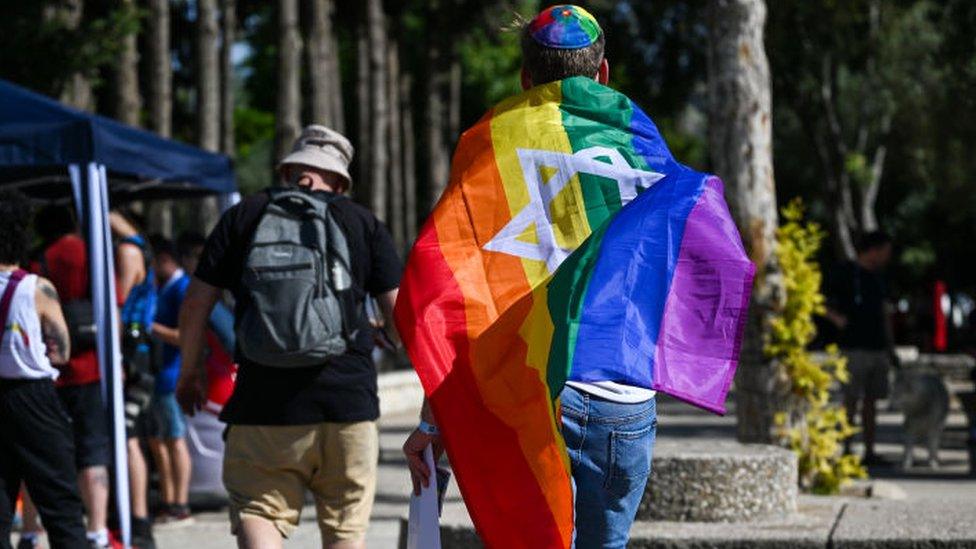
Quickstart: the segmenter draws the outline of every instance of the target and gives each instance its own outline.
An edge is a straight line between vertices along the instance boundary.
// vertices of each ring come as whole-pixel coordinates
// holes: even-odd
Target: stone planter
[[[640,520],[711,522],[747,521],[785,516],[797,510],[797,458],[793,452],[775,446],[712,441],[661,441],[656,445],[652,473],[637,515]]]

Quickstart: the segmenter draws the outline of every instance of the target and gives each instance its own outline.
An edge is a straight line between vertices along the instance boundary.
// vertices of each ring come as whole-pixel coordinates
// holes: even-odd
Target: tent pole
[[[87,240],[93,309],[98,336],[96,348],[100,372],[103,401],[106,405],[108,419],[111,427],[114,470],[113,474],[119,523],[124,545],[128,549],[130,542],[130,509],[128,465],[125,428],[118,311],[115,295],[114,253],[108,215],[108,185],[105,166],[89,162],[83,171],[78,164],[69,165],[69,173],[80,220]]]
[[[100,214],[103,245],[103,273],[104,301],[106,308],[104,318],[107,322],[106,360],[104,364],[110,368],[110,374],[104,377],[107,381],[107,400],[113,434],[116,498],[123,547],[130,547],[131,528],[130,497],[128,466],[127,443],[125,428],[121,347],[119,328],[119,311],[116,305],[116,284],[113,243],[109,220],[108,180],[106,166],[91,164],[95,171],[93,195],[98,196],[98,209]]]

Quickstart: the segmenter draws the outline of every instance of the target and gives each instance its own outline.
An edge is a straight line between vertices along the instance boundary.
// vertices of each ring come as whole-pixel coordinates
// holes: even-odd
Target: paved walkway
[[[937,472],[920,466],[906,473],[894,467],[872,471],[874,476],[895,483],[904,490],[908,498],[907,506],[915,503],[924,506],[926,501],[937,499],[950,499],[963,502],[966,507],[976,510],[976,479],[965,477],[968,460],[965,445],[964,417],[955,411],[950,418],[941,453],[943,467]],[[385,417],[381,421],[381,458],[377,497],[367,541],[370,548],[396,548],[399,532],[399,518],[406,513],[409,496],[410,484],[404,461],[399,449],[416,420],[416,412]],[[734,416],[716,417],[665,397],[659,400],[659,438],[734,439]],[[211,549],[235,547],[224,512],[216,511],[199,514],[195,525],[178,529],[157,530],[157,540],[160,549]],[[887,411],[881,414],[878,449],[883,456],[898,464],[901,454],[900,434],[901,415]],[[320,548],[313,507],[307,506],[303,514],[300,529],[285,543],[288,548]],[[456,486],[452,484],[448,497],[448,501],[461,502]]]

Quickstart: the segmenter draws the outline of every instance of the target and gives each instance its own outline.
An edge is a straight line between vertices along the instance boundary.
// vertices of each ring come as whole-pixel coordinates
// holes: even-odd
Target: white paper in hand
[[[439,523],[437,479],[436,470],[434,465],[432,447],[428,446],[425,450],[424,455],[425,462],[431,474],[427,488],[422,487],[420,496],[411,495],[409,510],[407,549],[441,549]]]

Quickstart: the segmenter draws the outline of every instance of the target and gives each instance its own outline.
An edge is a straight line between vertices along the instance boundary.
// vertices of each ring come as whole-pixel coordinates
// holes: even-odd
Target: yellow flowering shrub
[[[803,490],[821,494],[836,494],[841,486],[853,478],[862,478],[867,475],[857,456],[842,455],[842,442],[857,431],[849,422],[843,405],[829,403],[829,390],[834,383],[847,381],[846,360],[840,355],[835,344],[827,347],[825,360],[816,361],[807,348],[816,336],[815,315],[825,313],[825,300],[821,290],[822,276],[815,257],[826,234],[817,223],[803,221],[804,210],[801,200],[796,199],[782,209],[783,222],[777,230],[776,255],[782,270],[786,295],[784,306],[771,320],[765,343],[766,355],[781,365],[790,378],[791,389],[787,399],[787,412],[777,413],[776,422],[782,442],[798,455],[800,485]]]

